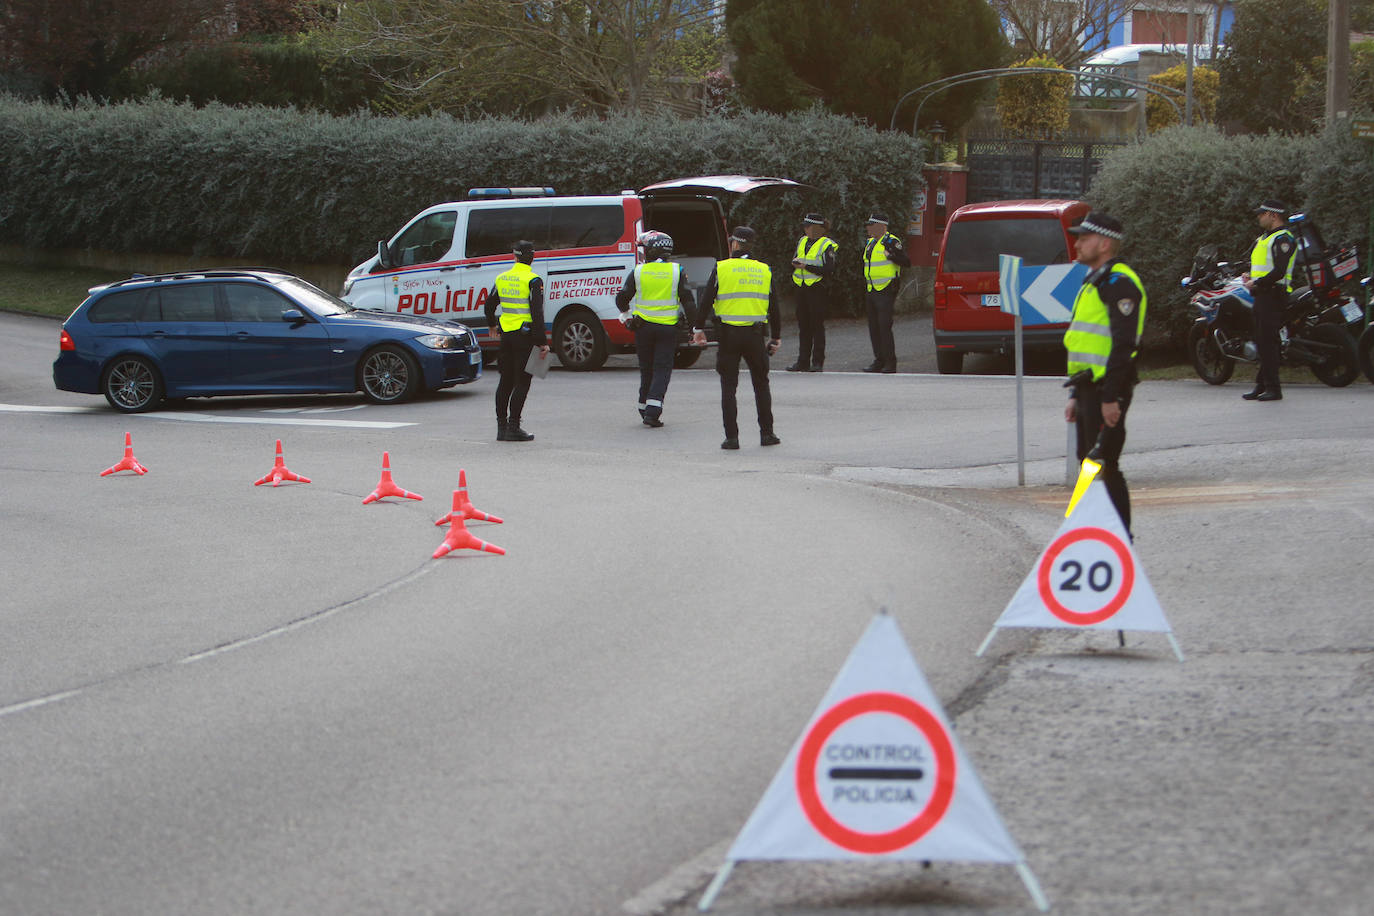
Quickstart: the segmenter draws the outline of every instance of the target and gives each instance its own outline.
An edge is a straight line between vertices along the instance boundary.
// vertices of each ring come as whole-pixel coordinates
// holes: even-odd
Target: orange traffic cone
[[[126,432],[123,457],[118,463],[101,472],[100,476],[107,476],[120,471],[130,470],[141,476],[147,473],[147,469],[139,463],[133,454],[130,432]]]
[[[437,548],[432,557],[437,559],[456,549],[471,549],[503,555],[507,552],[503,548],[486,542],[476,537],[466,530],[462,515],[453,515],[452,523],[442,544]]]
[[[418,494],[412,493],[394,484],[389,462],[389,452],[384,452],[381,476],[378,486],[371,494],[362,500],[364,505],[390,496],[395,496],[418,500],[424,499]]]
[[[259,486],[270,481],[275,488],[282,480],[289,481],[307,483],[311,482],[310,478],[299,475],[289,470],[284,463],[282,444],[281,440],[277,438],[274,466],[269,473],[256,481],[254,485]]]
[[[460,488],[453,493],[452,511],[436,521],[435,526],[442,526],[457,517],[467,520],[472,519],[487,521],[500,524],[504,519],[476,509],[472,504],[467,494],[465,470],[460,469]]]

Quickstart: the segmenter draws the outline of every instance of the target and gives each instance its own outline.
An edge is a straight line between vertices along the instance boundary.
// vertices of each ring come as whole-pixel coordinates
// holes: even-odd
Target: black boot
[[[520,428],[520,417],[512,417],[507,424],[505,441],[515,441],[520,442],[534,440],[534,435],[527,432]]]
[[[497,441],[508,441],[508,428],[509,424],[507,420],[498,418],[498,424]]]

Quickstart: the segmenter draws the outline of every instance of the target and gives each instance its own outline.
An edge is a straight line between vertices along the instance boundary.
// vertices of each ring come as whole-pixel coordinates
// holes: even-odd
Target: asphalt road
[[[1031,631],[1003,633],[986,660],[972,654],[1062,518],[1065,436],[1058,379],[1026,380],[1026,488],[1017,488],[1013,379],[918,375],[917,335],[897,377],[840,372],[773,376],[780,447],[721,452],[715,373],[703,367],[675,374],[661,431],[640,426],[628,360],[595,374],[556,373],[536,385],[524,418],[538,438],[527,446],[493,442],[492,380],[388,409],[347,397],[191,401],[145,417],[116,416],[99,398],[51,390],[56,323],[0,315],[0,380],[4,663],[0,672],[0,913],[686,913],[872,614],[884,606],[896,616],[1008,826],[1060,913],[1358,913],[1368,906],[1374,632],[1366,587],[1374,516],[1374,387],[1289,386],[1280,405],[1242,404],[1239,387],[1154,382],[1139,389],[1128,447],[1139,552],[1189,660],[1177,664],[1160,638]],[[994,867],[757,863],[740,867],[716,905],[720,913],[1026,912],[1029,903],[1010,869]],[[509,552],[430,559],[461,468],[476,505],[506,519],[469,528]],[[426,499],[365,505],[386,450],[397,483]],[[288,466],[313,483],[255,488],[280,437]],[[97,476],[119,458],[126,430],[148,476]],[[865,353],[862,328],[839,326],[834,354]]]

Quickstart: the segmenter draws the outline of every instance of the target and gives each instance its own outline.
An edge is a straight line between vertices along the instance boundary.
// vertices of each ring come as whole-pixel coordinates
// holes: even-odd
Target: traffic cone
[[[454,550],[461,549],[471,549],[503,555],[507,552],[503,548],[486,542],[476,537],[466,530],[462,515],[453,515],[452,523],[443,542],[433,554],[432,558],[440,558]]]
[[[381,476],[378,486],[371,494],[362,500],[364,505],[389,496],[395,496],[418,500],[423,500],[422,496],[405,490],[394,484],[389,463],[389,452],[384,452]]]
[[[299,475],[289,470],[284,463],[282,444],[281,440],[277,438],[274,466],[269,473],[256,481],[253,485],[258,486],[271,481],[273,488],[284,480],[293,482],[310,483],[310,478]]]
[[[101,472],[100,476],[108,476],[117,472],[127,470],[134,471],[136,475],[142,476],[147,473],[147,469],[139,463],[133,454],[130,432],[126,432],[123,457],[118,463]]]
[[[465,470],[460,469],[460,488],[453,493],[452,511],[436,521],[435,526],[441,526],[449,522],[456,517],[460,517],[466,520],[473,519],[491,522],[499,524],[503,523],[503,519],[477,509],[472,504],[467,494]]]

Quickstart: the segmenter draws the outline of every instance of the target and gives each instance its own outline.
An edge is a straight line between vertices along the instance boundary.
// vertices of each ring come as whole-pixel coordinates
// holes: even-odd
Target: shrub
[[[1306,211],[1321,229],[1328,243],[1357,241],[1367,261],[1369,195],[1351,191],[1370,187],[1374,179],[1369,149],[1351,138],[1347,124],[1318,135],[1282,136],[1276,134],[1227,137],[1212,127],[1168,128],[1140,144],[1120,149],[1105,161],[1092,186],[1088,201],[1120,218],[1128,230],[1123,256],[1140,274],[1150,297],[1148,321],[1152,343],[1181,342],[1192,319],[1179,280],[1188,273],[1198,247],[1216,243],[1230,260],[1246,260],[1258,231],[1253,210],[1260,199],[1276,196],[1293,209]]]
[[[1003,129],[1011,134],[1040,138],[1056,137],[1066,131],[1069,123],[1069,96],[1074,84],[1073,77],[1066,72],[1063,76],[1046,73],[1031,73],[999,78],[996,108]],[[1014,68],[1021,67],[1063,69],[1055,60],[1045,57],[1033,57],[1010,66]]]
[[[66,107],[0,97],[0,242],[39,248],[80,248],[254,258],[267,262],[357,263],[416,212],[439,201],[461,199],[471,186],[553,186],[562,194],[612,194],[674,177],[734,173],[786,176],[813,186],[813,191],[746,200],[730,215],[733,222],[747,221],[761,233],[760,253],[777,265],[789,261],[800,230],[799,214],[812,209],[827,214],[842,248],[837,286],[849,310],[860,309],[860,252],[868,212],[885,208],[899,228],[920,186],[921,147],[908,135],[874,131],[849,118],[813,111],[782,116],[759,113],[685,120],[664,116],[621,116],[599,121],[560,116],[534,122],[505,119],[458,120],[450,117],[387,118],[361,113],[343,117],[292,110],[210,104],[203,108],[158,99],[108,105],[85,101]]]
[[[1194,123],[1214,122],[1219,88],[1219,75],[1216,70],[1206,67],[1194,66],[1193,74]],[[1147,99],[1147,126],[1151,133],[1180,124],[1180,119],[1173,106],[1157,95],[1150,93]],[[1181,63],[1151,77],[1150,82],[1181,91],[1185,90],[1187,81],[1186,64]],[[1184,99],[1181,95],[1174,98],[1178,108],[1186,111]]]

